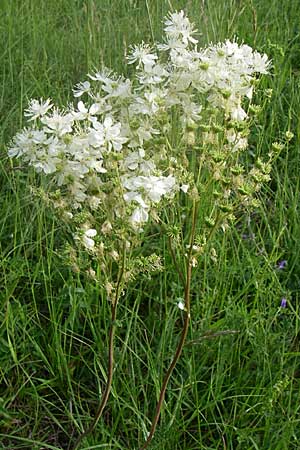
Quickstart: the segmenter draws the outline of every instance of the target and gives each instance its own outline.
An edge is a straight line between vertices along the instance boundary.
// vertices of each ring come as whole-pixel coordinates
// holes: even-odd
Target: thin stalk
[[[105,408],[110,395],[112,385],[114,366],[114,339],[116,326],[117,308],[125,267],[125,256],[126,250],[124,244],[123,248],[123,252],[122,265],[119,272],[114,300],[112,301],[111,314],[111,323],[109,331],[109,342],[108,363],[108,367],[107,380],[103,396],[97,410],[94,418],[89,426],[83,433],[78,436],[72,449],[73,450],[77,450],[80,444],[84,438],[92,433],[97,425],[100,419]]]
[[[172,259],[172,261],[176,270],[183,285],[185,285],[186,282],[183,274],[182,271],[177,262],[176,255],[173,248],[172,244],[172,240],[170,236],[168,240],[169,246],[169,248]]]
[[[186,279],[184,287],[185,316],[183,327],[178,345],[172,361],[165,375],[162,385],[155,413],[149,434],[144,444],[139,450],[145,450],[149,445],[155,433],[164,400],[167,387],[174,369],[181,355],[185,342],[191,317],[190,310],[190,291],[192,276],[192,249],[195,236],[197,213],[197,204],[194,200],[193,205],[192,229],[190,237],[189,248],[187,260]]]
[[[149,23],[151,34],[153,44],[155,43],[155,39],[153,30],[151,14],[150,15],[150,10],[148,2],[148,0],[146,0],[146,5],[148,17]]]

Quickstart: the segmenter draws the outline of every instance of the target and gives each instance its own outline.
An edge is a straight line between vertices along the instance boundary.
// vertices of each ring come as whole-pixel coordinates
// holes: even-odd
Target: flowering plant
[[[50,99],[31,100],[25,113],[29,126],[16,135],[8,151],[9,156],[18,158],[48,179],[47,197],[71,227],[75,244],[85,250],[91,258],[101,263],[102,277],[98,282],[104,286],[112,305],[112,323],[110,332],[108,382],[94,421],[75,443],[74,449],[78,447],[82,438],[94,428],[102,413],[107,401],[112,383],[114,326],[119,298],[127,282],[136,275],[138,264],[134,265],[132,249],[138,247],[150,221],[159,222],[171,238],[170,250],[177,270],[175,246],[180,252],[184,247],[185,273],[180,273],[184,289],[184,302],[180,302],[180,308],[185,311],[186,317],[181,338],[173,360],[165,378],[152,427],[143,449],[147,447],[154,433],[168,382],[184,344],[190,318],[190,285],[193,267],[197,265],[197,259],[215,230],[221,228],[224,232],[235,219],[236,212],[243,206],[249,207],[257,204],[256,194],[270,178],[272,151],[265,162],[259,159],[249,167],[245,156],[251,124],[260,107],[252,103],[258,75],[268,73],[270,63],[266,55],[262,55],[247,45],[229,41],[200,48],[195,37],[196,31],[184,12],[169,13],[164,23],[165,38],[163,42],[154,46],[143,43],[131,47],[127,60],[133,67],[131,79],[120,76],[105,68],[88,76],[88,80],[77,84],[73,91],[76,102],[63,109],[56,108]],[[184,210],[191,225],[187,238],[171,221],[165,207],[172,202],[179,213]],[[143,261],[143,270],[156,270],[161,268],[159,257],[152,255]],[[109,269],[111,261],[117,262],[118,270],[113,280]]]

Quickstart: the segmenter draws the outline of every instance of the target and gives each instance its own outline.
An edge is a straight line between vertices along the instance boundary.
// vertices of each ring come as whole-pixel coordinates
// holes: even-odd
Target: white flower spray
[[[194,27],[182,11],[169,14],[165,20],[165,42],[152,47],[144,43],[131,47],[127,59],[132,68],[132,79],[124,78],[105,68],[88,76],[88,80],[78,83],[74,89],[75,104],[63,109],[56,108],[50,100],[31,100],[25,113],[29,126],[16,135],[8,151],[9,157],[19,159],[48,179],[53,191],[47,195],[73,231],[74,243],[100,264],[103,276],[101,282],[111,303],[112,317],[109,340],[108,378],[102,400],[92,424],[79,437],[72,449],[77,449],[83,437],[92,432],[101,416],[110,393],[114,363],[113,342],[118,302],[127,282],[138,274],[137,267],[151,271],[162,268],[154,254],[135,265],[132,250],[140,246],[141,232],[147,233],[147,224],[154,220],[160,223],[170,238],[170,249],[174,264],[183,284],[184,298],[177,304],[185,316],[183,331],[173,360],[166,374],[152,426],[142,450],[146,449],[155,431],[168,382],[181,353],[187,333],[190,316],[190,288],[192,271],[215,231],[219,229],[226,230],[235,219],[235,211],[240,211],[241,206],[254,206],[257,202],[256,195],[263,183],[268,182],[273,153],[269,152],[267,162],[259,160],[248,169],[242,157],[248,146],[248,136],[256,108],[251,107],[257,76],[268,73],[270,63],[266,55],[260,54],[247,45],[228,41],[203,48],[198,47]],[[172,205],[192,223],[188,237],[181,237],[169,217],[175,217],[168,205]],[[186,273],[181,272],[176,260],[177,251],[185,247]],[[114,279],[108,269],[113,261],[119,265]],[[91,267],[88,273],[95,273]]]

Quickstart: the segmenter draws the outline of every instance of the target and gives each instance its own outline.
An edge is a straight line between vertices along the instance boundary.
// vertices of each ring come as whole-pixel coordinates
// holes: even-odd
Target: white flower
[[[31,118],[28,120],[34,120],[46,114],[48,110],[52,108],[53,104],[51,104],[51,100],[49,98],[45,101],[41,100],[43,99],[38,100],[32,99],[29,104],[29,106],[27,110],[25,110],[24,115]]]
[[[156,135],[160,134],[160,131],[159,130],[154,128],[150,125],[149,121],[143,121],[140,126],[136,131],[138,136],[140,145],[143,145],[144,141],[149,141],[152,137],[152,135]]]
[[[96,236],[97,235],[97,231],[94,229],[89,229],[85,231],[82,237],[82,242],[85,247],[90,250],[94,248],[95,244],[95,242],[92,238]]]
[[[23,157],[26,162],[31,166],[32,166],[39,172],[43,171],[46,174],[50,174],[56,172],[57,166],[60,162],[58,155],[62,148],[62,147],[54,136],[49,137],[43,130],[25,130],[22,132],[17,134],[13,141],[14,146],[9,149],[8,152],[9,157]]]
[[[74,97],[79,97],[86,93],[90,91],[90,82],[88,81],[84,81],[86,82],[81,82],[75,85],[74,89],[73,90]]]
[[[237,105],[233,110],[232,108],[231,114],[231,118],[234,120],[238,121],[242,121],[247,117],[247,113],[244,110],[240,105]]]
[[[182,105],[183,109],[183,114],[181,117],[181,121],[184,123],[182,124],[191,125],[200,120],[201,116],[200,115],[201,109],[202,111],[202,106],[197,104],[193,102],[188,98],[184,97]]]
[[[113,77],[110,76],[113,75],[113,71],[107,68],[105,68],[101,71],[103,72],[97,72],[93,75],[88,74],[88,77],[93,80],[96,81],[98,81],[102,83],[107,84],[111,83],[113,81]]]
[[[136,97],[136,103],[132,104],[130,108],[130,112],[137,114],[143,114],[151,116],[159,111],[160,107],[160,104],[163,99],[165,95],[162,91],[153,91],[151,92],[147,92],[145,93],[143,98],[141,97]]]
[[[16,135],[13,140],[12,146],[8,149],[8,155],[10,158],[15,157],[19,157],[32,153],[33,139],[33,130],[24,129],[24,130],[16,134]]]
[[[180,186],[180,190],[185,193],[187,193],[188,189],[189,189],[189,185],[187,184],[183,184]]]
[[[184,311],[185,309],[185,303],[181,300],[179,301],[178,301],[177,305],[180,310]]]
[[[233,129],[230,129],[226,131],[226,138],[231,147],[232,152],[233,151],[238,151],[239,149],[243,150],[248,147],[248,143],[247,138],[241,136],[241,134],[237,132]]]
[[[91,146],[98,148],[103,146],[105,142],[103,130],[104,129],[97,126],[100,125],[98,122],[93,122],[94,127],[96,123],[96,129],[91,128],[89,131],[88,136],[88,141]]]
[[[67,133],[71,133],[72,131],[72,126],[74,122],[74,119],[71,113],[65,114],[67,115],[60,114],[60,113],[56,108],[51,116],[43,116],[40,121],[48,127],[43,129],[48,133],[53,133],[59,135],[57,136],[62,136]]]
[[[185,49],[175,49],[171,50],[170,55],[172,63],[176,68],[180,68],[184,70],[193,71],[193,73],[196,69],[198,64],[191,52]],[[178,73],[175,72],[175,75],[178,76]],[[189,72],[185,72],[186,75]]]
[[[145,192],[149,199],[155,203],[158,203],[163,195],[171,194],[174,189],[176,184],[176,180],[173,176],[169,175],[168,177],[146,176],[140,176],[123,179],[123,186],[130,191],[136,192],[140,191]]]
[[[96,114],[100,111],[100,107],[97,103],[93,103],[90,108],[86,108],[85,104],[81,101],[79,101],[77,107],[77,111],[72,111],[71,113],[75,120],[85,120],[87,119],[91,121],[96,120],[96,118],[92,116]]]
[[[125,158],[124,163],[125,168],[132,170],[136,170],[139,166],[140,163],[143,162],[143,158],[145,157],[145,153],[144,149],[140,148],[137,152],[133,152],[131,153]]]
[[[103,138],[103,145],[106,145],[110,152],[112,148],[116,151],[121,151],[123,144],[129,139],[121,136],[121,123],[119,122],[113,124],[113,119],[109,116],[105,118],[103,123],[93,122],[93,126],[99,135],[99,139]]]
[[[102,86],[103,91],[104,91],[108,94],[105,99],[109,99],[110,97],[123,99],[127,98],[131,96],[131,81],[128,79],[123,79],[121,78],[117,80],[114,80],[110,83],[108,83]]]
[[[127,203],[129,203],[133,201],[137,202],[143,208],[147,208],[148,206],[144,201],[140,193],[139,193],[135,191],[131,191],[129,192],[128,192],[123,195],[124,199]]]
[[[145,154],[144,148],[140,148],[137,152],[130,153],[124,160],[124,166],[125,168],[131,170],[129,171],[137,170],[140,172],[139,173],[147,176],[154,172],[155,168],[155,164],[150,160],[144,160]]]
[[[234,55],[235,55],[235,53],[239,51],[239,48],[237,42],[231,42],[230,40],[226,40],[225,43],[222,44],[221,48],[224,53],[224,56],[228,56],[230,57]]]
[[[85,192],[87,188],[84,180],[86,175],[89,171],[88,167],[83,162],[79,161],[74,161],[69,159],[65,159],[60,162],[61,166],[56,178],[56,182],[59,187],[65,185],[69,185],[69,189],[72,196],[76,198],[76,200],[80,202],[85,200],[86,196]]]
[[[169,36],[168,37],[167,42],[166,42],[162,44],[158,44],[157,47],[160,50],[164,51],[168,51],[176,49],[176,50],[183,49],[187,46],[186,45],[178,40],[179,39]]]
[[[155,60],[158,58],[157,55],[151,53],[152,49],[149,45],[142,42],[140,45],[137,45],[131,46],[131,52],[129,56],[127,56],[128,64],[132,64],[136,62],[138,62],[138,68],[142,64],[152,67],[155,63]]]
[[[148,221],[148,217],[149,217],[147,210],[141,207],[135,209],[130,219],[133,225],[134,225],[146,222]]]
[[[137,79],[138,77],[140,83],[144,85],[154,85],[162,82],[167,78],[169,74],[167,70],[165,69],[163,65],[159,64],[154,64],[152,65],[149,64],[145,65],[144,70],[140,72],[137,76]]]
[[[191,36],[197,30],[194,30],[192,25],[189,20],[184,14],[184,11],[180,11],[179,13],[175,12],[176,13],[170,13],[168,17],[165,20],[165,27],[164,29],[168,37],[172,39],[176,39],[182,42],[183,44],[188,45],[189,42],[196,44],[198,41]]]
[[[153,176],[151,177],[147,177],[148,179],[146,183],[145,188],[151,200],[156,203],[160,201],[161,197],[162,196],[171,193],[175,187],[176,181],[174,177],[170,175],[171,176],[165,177],[157,177]]]
[[[268,59],[267,55],[265,54],[261,55],[260,53],[256,52],[254,52],[253,57],[253,67],[254,71],[263,74],[267,74],[270,67],[271,63]]]

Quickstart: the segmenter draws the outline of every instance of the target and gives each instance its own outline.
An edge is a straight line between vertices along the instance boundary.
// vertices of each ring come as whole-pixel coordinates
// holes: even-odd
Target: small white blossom
[[[123,196],[125,201],[128,203],[134,201],[141,205],[143,208],[147,208],[148,207],[144,200],[143,200],[142,196],[139,192],[133,191],[129,191],[131,192],[126,192]]]
[[[145,192],[149,199],[155,203],[158,203],[163,195],[171,194],[176,186],[176,179],[171,175],[167,177],[147,176],[140,176],[123,179],[123,186],[127,189],[134,192],[142,191]]]
[[[139,82],[143,85],[155,85],[161,83],[169,76],[169,73],[162,64],[152,64],[154,65],[147,64],[149,65],[145,65],[144,69],[137,75]]]
[[[110,84],[113,80],[114,79],[112,70],[105,68],[101,71],[103,72],[97,72],[93,75],[88,74],[88,76],[91,80],[98,81],[101,83],[106,84]]]
[[[189,185],[187,184],[183,184],[180,186],[180,190],[185,193],[187,193],[188,189],[189,189]]]
[[[120,79],[112,81],[111,83],[104,84],[102,87],[103,91],[104,91],[108,94],[106,98],[106,99],[113,98],[125,99],[130,97],[131,95],[131,82],[129,79],[123,80],[121,77]]]
[[[178,301],[177,305],[180,310],[184,311],[185,309],[185,303],[181,300],[179,301]]]
[[[233,129],[230,129],[226,131],[226,138],[228,142],[231,146],[232,151],[238,151],[239,149],[243,150],[243,149],[247,148],[248,143],[247,138],[243,137]]]
[[[148,141],[152,139],[153,135],[159,135],[160,133],[161,132],[157,129],[152,127],[149,121],[141,121],[141,123],[139,127],[136,132],[137,133],[140,145],[143,145],[144,141]]]
[[[97,231],[94,229],[89,229],[85,231],[82,237],[82,242],[85,247],[90,250],[91,249],[93,249],[95,245],[95,241],[92,238],[96,236],[97,235]]]
[[[253,57],[253,66],[254,72],[257,72],[263,74],[267,74],[271,65],[271,63],[268,59],[267,55],[265,54],[261,55],[260,53],[256,52],[254,52]]]
[[[125,159],[124,161],[124,165],[126,168],[127,169],[132,170],[136,170],[143,161],[143,159],[145,156],[145,150],[141,148],[136,152],[133,152],[128,155]]]
[[[148,221],[149,214],[148,214],[147,210],[141,207],[135,209],[130,219],[133,225],[144,223]]]
[[[244,110],[240,105],[237,105],[236,107],[232,109],[231,114],[231,118],[234,120],[239,121],[243,121],[246,117],[247,119],[247,114]]]
[[[77,112],[76,110],[71,112],[72,115],[75,120],[88,120],[93,121],[98,119],[92,116],[96,115],[100,110],[100,106],[96,103],[93,103],[90,108],[87,108],[84,103],[85,102],[79,101],[77,107]]]
[[[79,97],[83,95],[84,93],[88,93],[90,90],[91,86],[89,81],[84,81],[86,82],[81,82],[75,85],[74,89],[73,90],[74,97]]]
[[[140,45],[135,45],[130,47],[131,51],[129,55],[127,56],[128,64],[132,64],[136,62],[138,63],[138,68],[142,64],[150,67],[154,65],[156,60],[158,59],[157,55],[151,53],[152,49],[149,45],[142,42]]]
[[[49,98],[45,101],[41,100],[43,99],[38,100],[32,99],[30,102],[27,110],[25,110],[24,115],[30,119],[28,120],[34,120],[46,114],[48,110],[52,108],[53,104],[51,104],[51,100]]]
[[[60,113],[56,108],[50,116],[43,116],[40,121],[46,126],[45,131],[48,133],[53,133],[59,135],[57,136],[62,136],[67,133],[71,133],[73,124],[74,123],[74,119],[71,113],[64,115]]]
[[[114,124],[112,118],[108,116],[105,118],[103,124],[96,121],[92,123],[94,128],[97,132],[99,137],[99,141],[103,140],[100,145],[105,145],[110,152],[112,148],[116,151],[120,151],[123,145],[128,139],[121,135],[121,124],[122,123],[118,122]]]
[[[171,39],[180,41],[187,46],[189,42],[195,44],[199,41],[192,37],[196,30],[193,29],[193,25],[190,22],[188,18],[184,16],[184,11],[180,11],[179,13],[175,12],[176,13],[170,13],[168,17],[165,20],[165,27],[164,29],[168,37],[172,38]]]

